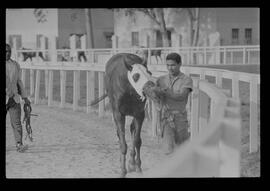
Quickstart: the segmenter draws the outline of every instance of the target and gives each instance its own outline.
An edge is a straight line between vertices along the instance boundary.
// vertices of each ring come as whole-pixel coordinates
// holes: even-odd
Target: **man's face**
[[[178,75],[179,71],[180,73],[180,68],[181,64],[179,62],[179,64],[173,60],[166,60],[167,68],[169,72],[169,74],[174,76]]]
[[[7,44],[6,47],[6,60],[9,60],[11,56],[11,50],[9,46]]]

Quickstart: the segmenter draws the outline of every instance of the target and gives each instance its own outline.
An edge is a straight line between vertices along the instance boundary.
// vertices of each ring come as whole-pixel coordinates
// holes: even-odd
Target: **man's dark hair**
[[[6,48],[7,46],[10,52],[11,50],[11,49],[10,45],[6,43]]]
[[[182,57],[178,54],[176,53],[171,53],[167,55],[166,60],[174,60],[177,64],[181,64],[182,63],[181,58]]]

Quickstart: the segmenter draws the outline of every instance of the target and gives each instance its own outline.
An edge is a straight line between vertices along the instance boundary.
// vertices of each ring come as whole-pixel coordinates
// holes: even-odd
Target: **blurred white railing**
[[[254,45],[252,46],[227,46],[205,47],[179,47],[145,48],[136,48],[138,47],[130,48],[102,49],[55,49],[51,50],[49,49],[27,50],[13,50],[14,54],[13,57],[15,60],[24,61],[23,54],[28,53],[37,53],[42,52],[45,62],[65,62],[69,63],[79,61],[89,63],[105,63],[110,57],[116,53],[120,53],[124,52],[137,54],[141,56],[147,52],[147,58],[148,64],[165,64],[165,59],[167,55],[172,52],[178,52],[182,57],[182,61],[183,65],[239,65],[260,64],[260,45]],[[35,59],[34,57],[34,62],[40,59],[37,55]]]

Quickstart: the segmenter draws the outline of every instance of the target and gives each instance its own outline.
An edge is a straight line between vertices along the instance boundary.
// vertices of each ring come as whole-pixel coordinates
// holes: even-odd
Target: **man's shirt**
[[[20,67],[18,63],[10,59],[11,60],[6,61],[6,96],[9,97],[9,98],[14,96],[14,99],[16,103],[19,103],[20,101],[19,95],[24,98],[25,96],[26,98],[26,93],[22,82],[21,79],[21,71]]]
[[[193,83],[191,78],[183,73],[181,72],[175,77],[168,75],[170,74],[164,75],[158,78],[157,85],[163,89],[164,88],[169,88],[174,93],[178,93],[176,94],[182,93],[184,88],[190,88],[192,92],[193,87]],[[174,100],[167,97],[165,101],[165,105],[166,103],[171,111],[175,111],[179,116],[183,117],[183,119],[186,119],[187,116],[186,111],[186,105],[188,100],[188,96],[185,100],[180,101]]]

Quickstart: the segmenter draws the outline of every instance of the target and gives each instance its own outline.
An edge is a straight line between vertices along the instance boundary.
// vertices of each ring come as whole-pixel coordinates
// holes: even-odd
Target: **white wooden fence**
[[[250,91],[250,152],[254,152],[258,150],[258,87],[260,84],[260,75],[216,69],[183,66],[182,71],[188,75],[198,75],[201,81],[194,79],[194,84],[195,88],[189,100],[189,111],[191,127],[192,141],[181,148],[171,160],[168,166],[160,168],[164,170],[155,171],[155,170],[145,173],[145,177],[154,175],[161,176],[240,176],[240,142],[241,128],[239,96],[239,82],[242,81],[249,83]],[[73,76],[73,97],[72,110],[77,111],[79,107],[78,102],[80,98],[80,71],[86,71],[86,112],[91,112],[90,102],[95,99],[95,85],[94,74],[97,73],[98,77],[98,97],[102,96],[104,92],[104,71],[106,62],[114,53],[125,52],[136,53],[139,49],[134,48],[130,49],[92,49],[86,50],[85,48],[79,49],[72,48],[71,50],[42,49],[38,50],[15,50],[13,55],[15,59],[19,60],[22,70],[22,80],[26,85],[26,71],[30,70],[30,94],[34,99],[35,104],[40,104],[40,89],[41,73],[44,72],[45,80],[45,90],[48,101],[48,106],[53,106],[54,71],[60,71],[60,102],[59,107],[66,107],[66,92],[67,72],[72,70]],[[213,63],[220,64],[238,64],[235,54],[239,55],[241,64],[260,64],[259,57],[260,46],[235,47],[194,47],[180,48],[178,47],[162,48],[162,59],[161,63],[154,63],[153,59],[150,55],[150,51],[159,48],[144,48],[149,51],[148,62],[150,71],[156,76],[163,74],[166,70],[166,66],[162,65],[166,55],[170,52],[179,52],[182,56],[184,65],[195,64],[194,59],[196,59],[196,64],[209,64]],[[44,53],[46,60],[34,59],[34,62],[23,62],[19,59],[21,52],[40,52]],[[222,83],[223,79],[230,79],[232,82],[232,89],[230,90],[229,97],[224,95],[222,88]],[[73,61],[60,62],[59,56],[68,51],[70,57],[73,57]],[[105,111],[105,99],[98,104],[98,112],[99,116],[103,116]],[[87,58],[87,62],[78,62],[77,51],[84,51]],[[206,76],[214,77],[217,88],[206,82]]]
[[[204,161],[209,167],[210,163],[205,162],[209,159],[202,158],[205,153],[203,152],[209,152],[211,161],[215,161],[216,166],[209,169],[216,169],[212,171],[199,170],[201,171],[199,172],[192,170],[191,174],[182,174],[184,176],[213,176],[239,176],[240,170],[240,136],[241,132],[239,99],[235,98],[228,99],[222,91],[203,80],[198,81],[194,77],[194,90],[191,97],[191,116],[191,143],[188,147],[192,147],[192,153],[187,154],[188,157],[197,155],[196,165],[200,164]],[[65,107],[65,95],[66,71],[72,71],[74,76],[73,83],[73,109],[75,112],[78,108],[78,99],[79,85],[78,72],[81,70],[87,71],[87,95],[86,112],[90,112],[89,104],[94,98],[92,94],[94,85],[92,79],[93,70],[94,71],[98,72],[99,80],[99,96],[103,95],[104,91],[104,65],[99,64],[85,65],[82,63],[78,63],[78,65],[70,65],[66,66],[62,64],[47,65],[35,64],[31,65],[21,63],[22,73],[22,78],[25,83],[26,75],[25,77],[26,70],[30,70],[30,92],[34,92],[34,103],[39,104],[40,73],[42,72],[48,71],[48,106],[53,106],[53,71],[57,70],[61,72],[60,81],[60,87],[61,91],[60,95],[61,99],[59,107]],[[202,70],[198,68],[193,68],[183,67],[183,70],[186,74],[197,73],[201,75],[203,70],[205,76],[209,74],[206,69]],[[99,116],[103,116],[105,111],[105,101],[100,101],[98,109]],[[155,64],[154,66],[149,66],[150,70],[156,75],[163,73],[163,69],[160,67],[158,71]],[[211,71],[218,77],[223,77],[223,71],[219,71],[219,73]],[[218,164],[220,160],[223,161],[222,164]],[[34,78],[34,72],[36,72],[36,78]],[[173,174],[173,176],[178,176],[179,174]],[[232,157],[225,158],[229,155]],[[210,112],[209,109],[208,104],[210,107]]]
[[[241,121],[239,100],[227,97],[221,90],[213,85],[206,82],[206,81],[194,79],[194,90],[192,94],[192,109],[191,133],[192,137],[191,140],[185,143],[168,159],[156,165],[143,173],[143,178],[148,177],[240,177],[240,159]],[[209,97],[211,106],[210,115],[207,115],[208,111]]]
[[[87,60],[82,60],[82,62],[93,63],[103,63],[107,61],[113,54],[122,52],[138,54],[142,54],[142,51],[148,51],[148,57],[147,59],[149,64],[164,64],[166,56],[171,52],[175,52],[179,53],[182,57],[182,61],[183,65],[249,65],[260,65],[260,45],[255,46],[229,46],[207,47],[172,47],[164,48],[166,47],[158,48],[124,48],[106,49],[87,49],[83,48],[77,49],[55,49],[51,50],[49,49],[27,50],[14,50],[14,59],[22,61],[22,53],[27,52],[42,52],[46,58],[46,62],[61,62],[63,56],[70,60],[65,62],[69,63],[78,60],[78,52],[84,52]],[[149,54],[154,50],[161,50],[161,55],[156,60],[155,56]]]
[[[73,110],[78,110],[78,104],[80,88],[79,83],[79,71],[87,71],[87,79],[86,111],[90,112],[90,102],[95,99],[93,89],[95,86],[93,78],[94,72],[98,72],[99,84],[99,96],[102,96],[104,92],[103,81],[105,66],[104,64],[73,63],[72,65],[67,63],[60,63],[51,65],[49,64],[32,64],[20,63],[22,68],[22,78],[25,83],[26,70],[30,70],[30,94],[35,98],[34,103],[39,103],[40,72],[44,70],[45,76],[45,91],[48,96],[48,106],[52,106],[53,96],[53,71],[60,71],[61,75],[60,81],[61,93],[61,102],[60,106],[64,107],[65,103],[66,85],[65,87],[66,79],[66,71],[73,71],[74,76],[73,87]],[[216,69],[203,68],[197,67],[187,67],[183,66],[182,71],[189,75],[199,75],[201,79],[206,79],[205,76],[210,76],[215,78],[215,82],[218,87],[222,87],[222,79],[230,79],[232,82],[232,86],[230,96],[233,98],[239,99],[239,85],[240,81],[249,83],[250,111],[249,123],[250,133],[250,152],[256,152],[258,149],[258,134],[259,130],[258,125],[259,120],[258,117],[258,107],[259,103],[258,98],[258,87],[260,84],[260,75]],[[156,76],[163,74],[166,70],[166,66],[162,65],[148,65],[149,69]],[[104,114],[105,102],[101,102],[99,105],[99,115],[101,116]],[[36,72],[36,80],[34,80],[34,72]]]

